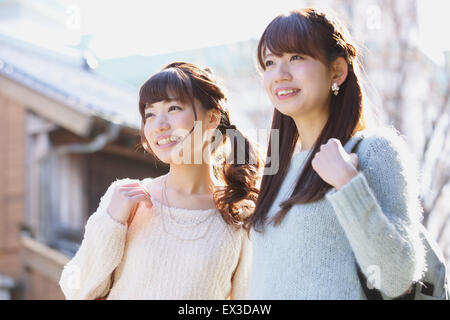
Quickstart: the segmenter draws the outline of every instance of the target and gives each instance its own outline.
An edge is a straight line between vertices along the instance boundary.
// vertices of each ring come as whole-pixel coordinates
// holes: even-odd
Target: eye
[[[178,110],[182,110],[182,108],[176,105],[171,105],[173,106],[170,106],[168,111],[171,112],[169,111]]]
[[[146,120],[151,117],[155,115],[152,113],[149,113],[145,114],[145,118],[144,116],[145,120]]]
[[[291,58],[291,60],[304,60],[304,58],[302,56],[298,55],[293,55]]]
[[[269,66],[273,65],[273,61],[271,60],[266,60],[265,63],[265,67],[269,67]]]

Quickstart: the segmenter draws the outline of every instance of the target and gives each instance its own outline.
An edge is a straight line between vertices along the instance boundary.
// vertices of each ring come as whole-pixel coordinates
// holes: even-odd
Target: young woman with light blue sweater
[[[268,147],[267,158],[278,162],[279,170],[275,175],[264,175],[256,208],[248,223],[252,228],[253,256],[249,299],[366,299],[357,274],[357,265],[377,289],[387,297],[397,297],[407,293],[412,284],[420,279],[425,267],[425,251],[419,235],[421,215],[415,169],[410,165],[411,157],[402,138],[392,129],[368,128],[363,113],[363,95],[358,75],[358,53],[343,27],[334,19],[313,9],[304,9],[277,16],[265,30],[258,44],[258,61],[263,73],[265,90],[274,106],[272,129],[279,129],[279,149]],[[355,153],[350,152],[359,137],[363,137]]]

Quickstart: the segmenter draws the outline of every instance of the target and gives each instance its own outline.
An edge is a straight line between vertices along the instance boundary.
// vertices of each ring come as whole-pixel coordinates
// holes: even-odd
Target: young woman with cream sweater
[[[170,164],[169,173],[161,177],[138,180],[124,179],[113,182],[102,198],[96,212],[88,219],[82,244],[75,256],[65,267],[61,276],[60,285],[67,299],[140,299],[243,299],[247,297],[251,259],[251,247],[247,233],[243,226],[243,220],[249,213],[258,191],[255,186],[262,164],[256,148],[230,122],[229,114],[223,105],[226,99],[222,90],[209,69],[202,69],[189,63],[177,62],[168,65],[144,83],[140,91],[139,111],[142,117],[141,142],[146,151],[152,153],[162,161]],[[218,163],[214,161],[223,154],[226,141],[234,136],[237,147],[245,151],[245,162],[238,163],[234,152],[227,158]]]

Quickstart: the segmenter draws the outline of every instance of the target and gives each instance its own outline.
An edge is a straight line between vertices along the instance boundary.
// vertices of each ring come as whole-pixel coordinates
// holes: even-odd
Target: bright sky
[[[419,24],[419,40],[420,48],[435,61],[440,64],[444,64],[444,58],[442,52],[445,50],[450,50],[450,38],[449,34],[450,30],[450,20],[449,16],[450,12],[450,1],[446,0],[418,0]]]
[[[91,44],[92,49],[102,58],[109,58],[137,54],[149,55],[221,44],[257,38],[274,16],[280,12],[301,6],[303,1],[295,0],[259,1],[232,0],[222,1],[201,0],[181,1],[153,1],[127,0],[125,7],[121,1],[96,0],[79,0],[72,2],[80,8],[81,24],[81,32],[85,31],[96,35]],[[420,30],[419,41],[421,48],[437,62],[443,63],[443,50],[450,50],[450,38],[447,34],[450,30],[450,20],[448,16],[450,9],[450,0],[418,0]]]
[[[0,33],[7,29],[8,34],[51,48],[56,43],[64,46],[77,44],[80,34],[93,34],[90,46],[101,59],[113,58],[135,54],[150,55],[210,46],[247,40],[251,38],[259,38],[263,30],[275,15],[283,11],[304,6],[307,1],[295,0],[257,1],[239,0],[177,0],[159,0],[155,1],[129,0],[123,1],[101,0],[58,0],[66,9],[66,28],[48,31],[44,27],[25,20],[16,21],[0,20]],[[450,9],[450,0],[418,0],[420,32],[418,38],[421,49],[438,63],[443,64],[443,50],[450,50],[450,20],[448,16]],[[25,5],[37,7],[35,0],[25,1]],[[373,2],[367,1],[368,5]]]
[[[81,32],[85,31],[97,35],[91,43],[91,47],[101,58],[105,58],[136,54],[150,55],[235,42],[259,37],[267,24],[278,12],[298,7],[299,1],[273,1],[265,3],[255,1],[233,0],[221,1],[201,0],[179,1],[153,1],[129,0],[125,2],[101,0],[80,0],[72,2],[80,7],[81,25]]]

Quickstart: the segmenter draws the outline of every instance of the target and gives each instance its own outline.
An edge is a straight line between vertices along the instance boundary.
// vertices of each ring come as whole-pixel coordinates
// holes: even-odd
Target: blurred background
[[[0,299],[64,299],[58,283],[62,268],[79,248],[87,219],[97,208],[100,198],[113,180],[127,177],[135,179],[159,176],[169,168],[136,148],[139,143],[140,117],[137,104],[139,86],[167,63],[180,60],[211,67],[227,87],[232,120],[242,131],[269,128],[272,110],[255,63],[257,41],[268,23],[281,12],[312,5],[333,12],[342,20],[361,47],[369,88],[369,97],[376,109],[381,123],[395,126],[405,137],[412,153],[411,161],[419,162],[424,223],[441,248],[449,265],[450,259],[450,118],[450,38],[449,1],[427,0],[235,1],[186,1],[14,0],[0,0],[0,207]],[[257,139],[265,147],[265,140]]]

